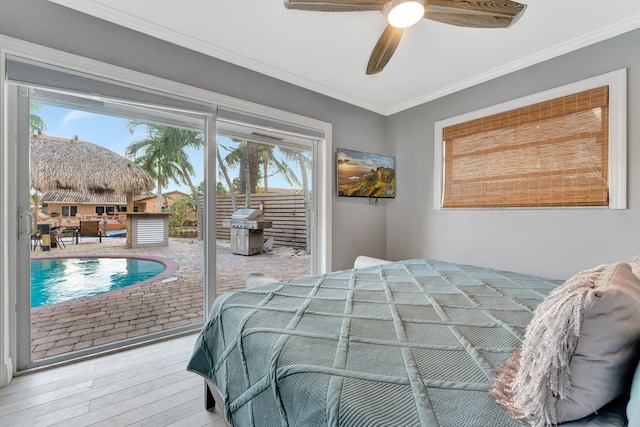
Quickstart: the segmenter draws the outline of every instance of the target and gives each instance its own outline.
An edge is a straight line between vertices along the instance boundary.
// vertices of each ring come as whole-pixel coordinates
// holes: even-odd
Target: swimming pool
[[[80,298],[105,292],[135,284],[150,278],[164,271],[165,265],[159,262],[145,259],[131,258],[49,258],[31,260],[31,307],[37,307]]]

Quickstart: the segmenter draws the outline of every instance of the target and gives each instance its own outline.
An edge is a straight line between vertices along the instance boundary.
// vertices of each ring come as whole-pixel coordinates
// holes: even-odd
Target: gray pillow
[[[590,415],[629,389],[633,372],[638,362],[638,343],[640,339],[640,280],[626,263],[599,266],[577,274],[547,296],[536,309],[533,318],[526,331],[522,345],[499,370],[491,392],[513,417],[535,426],[552,425],[577,419]]]
[[[640,427],[640,363],[639,363],[634,375],[631,388],[629,401],[627,405],[628,427]]]

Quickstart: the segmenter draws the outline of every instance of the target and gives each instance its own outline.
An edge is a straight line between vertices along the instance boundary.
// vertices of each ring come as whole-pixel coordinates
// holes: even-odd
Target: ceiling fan
[[[525,10],[527,5],[508,0],[284,0],[285,8],[290,9],[327,12],[379,11],[387,17],[388,25],[373,49],[366,70],[366,74],[376,74],[383,70],[398,46],[404,29],[415,24],[423,17],[427,19],[458,26],[476,28],[506,28],[515,23]]]

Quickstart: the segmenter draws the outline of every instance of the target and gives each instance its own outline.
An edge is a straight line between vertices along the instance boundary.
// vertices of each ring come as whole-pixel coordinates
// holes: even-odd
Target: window
[[[436,163],[440,163],[440,181],[435,177],[440,187],[438,208],[561,207],[578,206],[607,206],[611,208],[626,208],[625,192],[626,158],[625,113],[624,71],[614,73],[557,89],[445,121],[436,123],[436,145],[441,145],[440,154],[436,149]]]
[[[95,210],[96,215],[102,215],[106,214],[110,215],[114,214],[115,210],[115,206],[97,206],[96,205]]]
[[[62,205],[61,208],[61,216],[76,216],[78,211],[78,207],[74,205],[71,206],[67,205]]]
[[[607,159],[608,149],[608,85],[598,88],[443,128],[445,171],[443,207],[478,207],[599,206],[608,205]]]

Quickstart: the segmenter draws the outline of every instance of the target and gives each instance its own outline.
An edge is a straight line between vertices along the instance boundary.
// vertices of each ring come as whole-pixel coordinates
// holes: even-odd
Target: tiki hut
[[[103,194],[108,193],[123,194],[127,196],[127,212],[133,212],[133,196],[136,192],[152,190],[155,185],[154,181],[147,172],[138,165],[122,156],[106,148],[87,141],[81,141],[76,138],[71,140],[41,135],[33,135],[30,139],[30,173],[31,187],[40,192],[59,190],[67,190],[81,192]],[[131,226],[128,220],[127,225],[127,247],[130,247]]]

